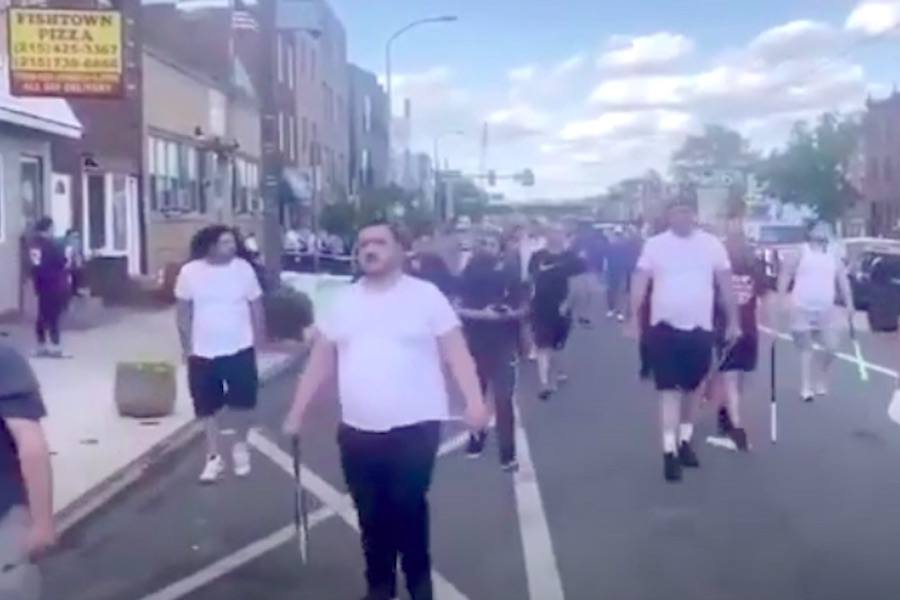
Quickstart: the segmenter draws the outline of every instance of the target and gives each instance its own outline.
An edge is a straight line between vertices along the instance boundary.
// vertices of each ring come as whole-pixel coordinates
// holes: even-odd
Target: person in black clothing
[[[61,346],[60,319],[66,307],[70,288],[67,269],[68,263],[64,248],[53,237],[53,221],[47,216],[38,221],[35,227],[35,237],[30,246],[29,251],[32,267],[32,277],[38,305],[38,310],[35,328],[38,345],[37,356],[48,357],[60,358],[64,356]],[[49,335],[50,347],[46,346]]]
[[[437,253],[423,250],[414,253],[409,257],[407,270],[410,275],[434,284],[445,296],[451,297],[456,287],[456,279],[441,256]]]
[[[52,508],[52,476],[50,458],[46,440],[40,421],[46,414],[36,378],[27,361],[10,346],[0,343],[0,598],[7,600],[37,600],[40,596],[40,575],[35,562],[55,543],[56,533]]]
[[[517,359],[520,320],[525,316],[524,290],[514,264],[501,256],[501,243],[498,236],[486,234],[479,239],[473,256],[461,274],[458,290],[458,312],[462,319],[467,343],[475,361],[483,393],[491,391],[495,405],[501,466],[505,471],[512,472],[518,469],[515,451],[513,398],[516,382]],[[487,435],[486,430],[471,433],[466,454],[475,459],[482,454]]]
[[[758,363],[759,332],[757,321],[757,311],[758,299],[765,296],[768,291],[764,262],[756,256],[740,230],[736,229],[728,233],[725,242],[732,268],[733,292],[738,306],[741,334],[731,345],[725,342],[726,317],[717,293],[714,317],[714,328],[717,352],[721,363],[720,372],[711,384],[712,394],[719,403],[718,416],[718,426],[720,434],[730,437],[739,450],[745,451],[749,449],[746,433],[742,425],[740,406],[747,375],[755,371]]]
[[[555,228],[548,231],[546,248],[537,252],[532,256],[529,266],[529,271],[533,286],[533,295],[531,303],[531,320],[537,352],[538,372],[541,388],[539,397],[543,400],[549,399],[555,387],[551,381],[551,374],[555,369],[558,383],[567,379],[554,356],[565,347],[571,327],[570,278],[584,271],[583,264],[575,254],[565,248],[563,232]]]

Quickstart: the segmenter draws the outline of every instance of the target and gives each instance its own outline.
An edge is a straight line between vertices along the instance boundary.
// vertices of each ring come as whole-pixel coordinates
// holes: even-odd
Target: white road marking
[[[209,565],[187,577],[141,599],[146,600],[178,600],[264,555],[295,538],[295,526],[290,524]],[[354,529],[359,530],[356,511],[349,495],[342,494],[311,470],[303,466],[302,479],[305,487],[325,505],[312,513],[309,518],[310,529],[334,516],[338,516]],[[250,433],[250,444],[293,478],[292,457],[256,430]],[[442,600],[469,600],[439,574],[433,573],[437,595]],[[439,451],[439,455],[449,454],[464,446],[468,438],[468,433],[464,432],[444,442]]]
[[[305,466],[302,466],[302,478],[307,488],[327,506],[333,509],[336,514],[355,530],[359,531],[357,516],[350,497],[341,493]],[[255,431],[250,438],[250,444],[293,478],[293,466],[292,457],[273,442]],[[440,600],[469,600],[466,596],[436,571],[432,572],[436,597]]]
[[[516,427],[515,436],[519,466],[519,470],[514,477],[514,485],[520,532],[523,547],[529,595],[532,600],[563,600],[564,596],[559,572],[536,474],[530,452],[530,448],[520,412],[516,406]]]
[[[163,589],[143,598],[142,600],[177,600],[184,597],[290,541],[295,537],[294,524],[282,528],[263,538],[254,542],[232,554],[217,561],[189,576],[170,585]],[[325,506],[314,512],[310,516],[309,523],[311,527],[320,523],[335,515],[333,508]]]
[[[892,369],[864,360],[858,361],[856,357],[848,353],[840,352],[835,355],[840,359],[851,364],[863,367],[868,370],[874,372],[890,377],[898,378],[898,373]],[[769,335],[785,341],[791,341],[794,339],[788,334],[774,330],[765,326],[760,326],[760,330]],[[816,349],[822,349],[817,344]]]

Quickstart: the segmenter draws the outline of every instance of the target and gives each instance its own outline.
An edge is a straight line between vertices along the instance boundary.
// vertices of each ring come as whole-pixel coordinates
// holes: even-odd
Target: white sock
[[[663,448],[665,453],[675,453],[677,448],[676,437],[675,433],[669,432],[665,432],[663,435]]]
[[[690,442],[693,434],[693,425],[689,423],[682,423],[679,428],[680,438],[681,442]]]

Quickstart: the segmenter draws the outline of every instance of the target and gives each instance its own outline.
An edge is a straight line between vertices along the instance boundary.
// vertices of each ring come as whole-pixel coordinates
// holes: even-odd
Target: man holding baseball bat
[[[483,431],[487,424],[487,414],[474,362],[468,350],[458,316],[444,295],[431,283],[403,274],[404,249],[398,231],[388,223],[378,221],[360,229],[357,248],[364,277],[337,297],[330,311],[316,324],[319,330],[283,429],[287,435],[297,436],[308,404],[325,383],[337,375],[342,416],[338,439],[344,476],[358,512],[368,588],[365,600],[391,600],[397,596],[397,563],[399,557],[412,600],[433,600],[429,548],[429,519],[427,498],[440,440],[440,423],[449,419],[448,397],[442,366],[443,362],[466,400],[465,419],[472,431]]]
[[[723,244],[714,236],[698,228],[693,203],[681,198],[669,206],[669,230],[647,240],[637,266],[632,287],[632,316],[628,328],[636,336],[637,328],[634,315],[638,315],[651,281],[653,286],[650,296],[650,329],[647,333],[650,366],[660,398],[660,415],[664,461],[664,477],[669,482],[681,481],[682,467],[697,468],[699,462],[691,444],[699,389],[710,371],[713,345],[714,290],[718,288],[726,314],[725,339],[732,343],[740,334],[729,259]]]

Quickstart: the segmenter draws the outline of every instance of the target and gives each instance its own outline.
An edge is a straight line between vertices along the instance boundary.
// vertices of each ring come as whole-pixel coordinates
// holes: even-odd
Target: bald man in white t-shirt
[[[650,295],[650,329],[647,335],[650,367],[660,398],[660,416],[664,457],[664,477],[668,482],[681,481],[682,467],[699,468],[699,462],[691,444],[698,391],[710,372],[713,346],[713,321],[714,293],[717,286],[726,310],[727,322],[726,339],[736,340],[740,333],[737,309],[731,282],[731,270],[727,253],[721,241],[697,227],[695,210],[690,203],[679,201],[669,208],[669,229],[648,240],[639,259],[632,286],[632,307],[629,328],[636,335],[637,327],[635,320],[647,295],[651,280],[653,285]]]

